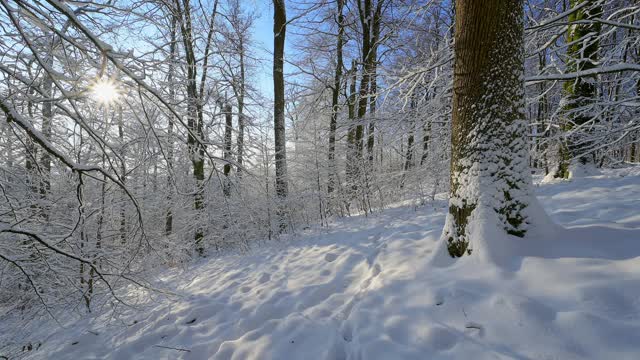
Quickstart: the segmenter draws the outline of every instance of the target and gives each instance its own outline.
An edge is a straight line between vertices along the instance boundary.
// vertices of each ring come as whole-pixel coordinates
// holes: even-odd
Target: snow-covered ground
[[[311,229],[294,239],[273,243],[246,254],[213,258],[190,269],[167,277],[168,284],[182,297],[161,301],[143,311],[110,323],[85,321],[67,329],[52,329],[39,349],[29,352],[31,358],[74,359],[436,359],[640,359],[640,169],[623,169],[608,171],[603,175],[538,186],[539,199],[553,220],[566,228],[551,229],[547,238],[513,239],[519,250],[508,265],[496,266],[468,257],[448,267],[434,266],[432,259],[444,221],[445,201],[419,208],[399,207],[374,216],[343,219],[327,229]]]

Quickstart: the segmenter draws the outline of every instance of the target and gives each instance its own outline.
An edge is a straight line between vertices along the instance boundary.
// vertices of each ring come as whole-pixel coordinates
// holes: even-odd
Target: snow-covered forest
[[[640,352],[640,3],[636,0],[37,0],[0,0],[0,359],[68,359],[638,359]]]

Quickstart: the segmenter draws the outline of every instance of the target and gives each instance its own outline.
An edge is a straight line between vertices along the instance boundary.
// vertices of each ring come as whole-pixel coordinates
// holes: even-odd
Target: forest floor
[[[163,278],[179,296],[150,304],[141,312],[133,312],[113,322],[86,320],[68,328],[40,329],[48,335],[40,348],[28,353],[31,358],[70,359],[339,359],[637,359],[640,352],[640,169],[608,170],[602,175],[537,186],[538,198],[552,219],[561,225],[550,238],[517,239],[528,243],[507,267],[473,261],[473,256],[446,267],[434,266],[430,258],[435,251],[444,221],[446,202],[442,200],[423,207],[398,206],[373,216],[340,219],[327,228],[310,229],[292,238],[256,248],[248,254],[219,256]]]

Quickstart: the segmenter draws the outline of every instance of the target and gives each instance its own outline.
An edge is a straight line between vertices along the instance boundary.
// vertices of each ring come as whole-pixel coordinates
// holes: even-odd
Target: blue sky
[[[254,7],[258,18],[256,19],[253,31],[253,37],[255,41],[255,45],[256,53],[263,61],[262,71],[259,72],[258,85],[263,95],[272,98],[273,94],[272,69],[273,30],[273,10],[270,1],[259,2],[254,0],[254,4],[250,7]]]
[[[254,47],[257,56],[263,60],[262,67],[257,79],[259,88],[264,96],[272,99],[273,93],[272,66],[273,36],[273,6],[271,1],[250,0],[246,10],[254,10],[257,16],[253,30]],[[290,55],[290,48],[288,44],[291,38],[287,37],[285,47],[285,59]],[[287,67],[285,63],[285,71]]]

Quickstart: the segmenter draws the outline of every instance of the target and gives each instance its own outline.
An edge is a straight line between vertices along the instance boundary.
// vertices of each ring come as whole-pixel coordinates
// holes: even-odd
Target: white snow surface
[[[513,237],[505,250],[512,260],[495,265],[472,255],[444,266],[434,258],[445,219],[446,203],[444,199],[423,207],[400,206],[369,217],[356,217],[337,221],[327,229],[310,229],[293,238],[253,249],[250,253],[210,258],[184,271],[168,271],[163,279],[180,297],[151,303],[141,311],[132,311],[117,321],[86,320],[64,330],[47,324],[40,330],[48,335],[39,349],[26,353],[31,359],[332,359],[563,359],[640,359],[640,168],[629,168],[536,186],[538,198],[552,220],[557,223],[524,239]],[[0,324],[0,331],[10,329]]]

